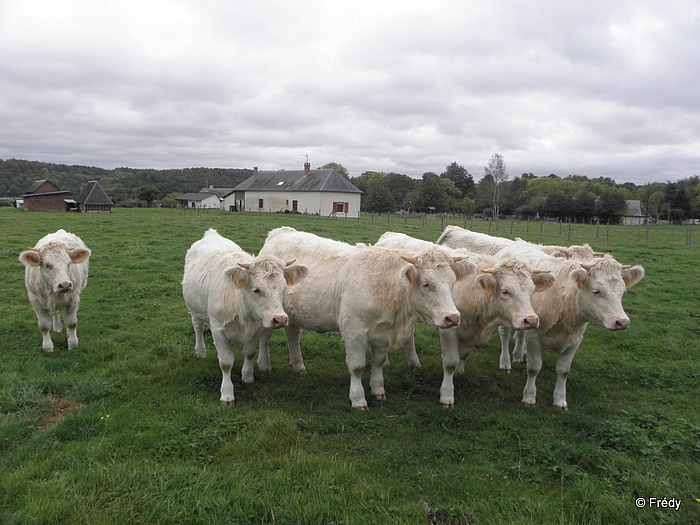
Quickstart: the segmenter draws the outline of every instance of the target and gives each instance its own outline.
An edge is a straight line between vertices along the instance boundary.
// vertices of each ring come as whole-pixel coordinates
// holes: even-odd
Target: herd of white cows
[[[511,372],[509,338],[515,332],[513,360],[521,362],[527,357],[527,377],[522,402],[536,404],[536,378],[542,366],[541,349],[546,346],[558,354],[553,406],[567,409],[566,379],[589,322],[614,331],[628,328],[630,321],[621,304],[624,292],[644,277],[644,267],[619,264],[611,255],[595,252],[588,246],[544,246],[472,232],[455,226],[448,226],[435,244],[398,233],[386,232],[374,245],[350,244],[285,227],[272,230],[256,258],[211,228],[186,251],[182,291],[195,333],[195,354],[205,357],[204,325],[209,323],[222,375],[220,401],[231,405],[235,400],[231,373],[234,361],[231,343],[242,346],[244,358],[241,374],[243,383],[253,383],[255,351],[259,370],[270,370],[269,345],[272,329],[285,328],[291,365],[295,372],[306,372],[299,343],[302,329],[320,332],[339,332],[344,343],[350,379],[349,397],[353,407],[364,411],[368,407],[362,382],[369,346],[371,363],[370,388],[372,397],[386,399],[383,374],[388,352],[403,346],[410,364],[420,366],[413,338],[414,325],[420,321],[437,327],[442,350],[443,381],[440,390],[440,402],[447,407],[455,404],[453,376],[464,369],[464,361],[472,347],[486,341],[497,328],[501,339],[500,368]],[[44,351],[54,351],[49,331],[62,331],[60,313],[63,309],[69,349],[79,344],[76,332],[80,295],[87,282],[90,251],[76,235],[60,230],[44,237],[18,257],[25,266],[25,284],[42,333]]]

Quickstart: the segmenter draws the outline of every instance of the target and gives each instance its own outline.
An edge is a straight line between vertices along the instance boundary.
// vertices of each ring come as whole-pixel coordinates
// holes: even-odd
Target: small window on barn
[[[258,208],[262,209],[264,207],[263,200],[264,199],[259,199],[258,202]]]
[[[281,181],[277,183],[277,186],[280,186],[284,184],[284,181]]]

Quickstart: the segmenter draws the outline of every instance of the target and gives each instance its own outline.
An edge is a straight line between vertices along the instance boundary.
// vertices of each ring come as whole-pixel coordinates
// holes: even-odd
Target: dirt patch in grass
[[[77,409],[83,408],[86,404],[71,401],[66,399],[56,398],[47,398],[47,404],[50,408],[50,412],[42,417],[40,424],[41,428],[45,428],[55,426],[71,412]]]

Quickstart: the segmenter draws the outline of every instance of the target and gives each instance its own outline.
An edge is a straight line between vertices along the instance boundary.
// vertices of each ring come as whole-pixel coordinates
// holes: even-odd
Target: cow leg
[[[52,321],[53,327],[53,331],[59,333],[62,331],[62,323],[61,319],[60,314],[61,313],[57,312],[53,314],[53,323]]]
[[[285,333],[287,340],[291,367],[293,368],[294,372],[301,374],[306,373],[306,370],[301,352],[300,345],[301,327],[297,324],[290,321],[287,326],[284,327]]]
[[[223,328],[218,328],[212,325],[212,334],[217,352],[218,360],[221,372],[222,372],[221,395],[220,402],[232,405],[235,401],[233,384],[231,378],[231,372],[234,362],[234,355],[231,349],[228,339],[225,334]]]
[[[379,400],[383,400],[387,399],[384,386],[383,367],[387,359],[387,349],[383,347],[378,347],[372,346],[370,352],[372,361],[372,365],[370,379],[370,386],[372,395]]]
[[[346,362],[350,375],[350,384],[349,397],[353,408],[364,410],[368,410],[368,405],[366,401],[362,384],[362,378],[366,365],[366,350],[368,341],[366,335],[361,334],[357,335],[352,335],[342,334],[346,350]]]
[[[259,341],[259,346],[257,363],[259,370],[264,371],[270,371],[271,367],[269,351],[269,343],[272,333],[272,329],[264,329],[261,334]]]
[[[582,335],[572,342],[568,347],[558,354],[556,366],[557,378],[553,398],[553,406],[567,410],[566,391],[566,383],[571,366],[572,361],[582,340]]]
[[[514,338],[515,342],[513,352],[513,361],[519,363],[523,363],[527,354],[527,335],[525,331],[521,330],[516,330]]]
[[[499,364],[499,368],[505,371],[510,374],[512,369],[511,362],[509,344],[511,333],[511,328],[504,326],[499,326],[498,331],[501,344],[501,350]]]
[[[42,349],[48,352],[53,352],[54,348],[50,333],[53,323],[53,316],[49,311],[43,308],[35,306],[34,310],[37,318],[38,324],[42,334]]]
[[[408,364],[413,367],[420,368],[421,364],[417,355],[413,333],[413,328],[412,328],[410,337],[404,346]]]
[[[195,333],[195,352],[196,356],[201,358],[205,358],[206,354],[206,347],[204,341],[204,329],[205,321],[199,318],[192,314],[191,317],[192,321],[192,325]]]
[[[68,349],[73,349],[78,345],[77,328],[77,317],[78,305],[72,302],[68,306],[65,312],[64,318],[66,329]],[[60,322],[60,316],[59,318],[59,324]]]
[[[541,344],[539,338],[535,335],[532,337],[528,337],[527,379],[523,392],[522,402],[526,404],[533,405],[536,403],[536,378],[542,366],[541,349]]]
[[[250,384],[254,382],[254,359],[257,348],[256,342],[255,340],[247,343],[243,347],[244,361],[241,372],[242,381],[243,383]],[[268,361],[269,363],[269,356]]]
[[[463,375],[465,368],[465,361],[471,351],[471,347],[464,344],[462,340],[459,340],[458,346],[459,352],[459,362],[455,371],[456,374]]]
[[[453,378],[455,371],[458,367],[460,361],[459,354],[459,341],[456,327],[454,328],[439,330],[439,334],[442,352],[443,379],[440,391],[440,402],[443,406],[448,407],[454,406],[454,385]]]

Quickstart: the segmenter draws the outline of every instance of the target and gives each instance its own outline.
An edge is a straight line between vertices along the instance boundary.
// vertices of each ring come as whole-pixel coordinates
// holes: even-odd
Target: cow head
[[[640,281],[644,276],[644,268],[640,266],[623,266],[610,256],[605,255],[588,264],[581,263],[579,267],[574,269],[570,274],[576,283],[581,292],[579,303],[582,312],[589,316],[591,321],[610,330],[622,330],[628,328],[630,321],[622,306],[622,297],[627,289]]]
[[[404,274],[411,288],[409,294],[411,306],[418,314],[421,321],[428,323],[441,328],[446,328],[458,325],[460,320],[460,315],[452,299],[452,288],[457,279],[461,279],[475,271],[476,265],[464,257],[455,257],[436,247],[424,251],[415,256],[401,256],[410,265],[405,269]]]
[[[539,318],[532,307],[531,298],[533,293],[539,292],[551,287],[554,282],[554,278],[550,273],[537,270],[530,271],[527,266],[514,258],[508,258],[498,262],[494,268],[482,269],[477,281],[483,291],[490,298],[494,315],[498,316],[504,323],[516,329],[529,329],[539,327]]]
[[[287,325],[288,318],[283,309],[283,295],[287,285],[292,285],[305,277],[308,272],[308,267],[291,261],[287,263],[275,257],[267,257],[265,258],[257,258],[250,262],[240,262],[225,271],[226,276],[242,293],[243,300],[246,305],[246,311],[255,318],[266,328],[279,328]]]
[[[62,243],[54,242],[43,245],[39,248],[30,248],[20,253],[19,260],[28,268],[38,268],[42,279],[53,293],[66,293],[73,290],[74,284],[71,279],[69,268],[71,264],[78,264],[88,260],[91,254],[89,248],[78,248],[70,250]]]

